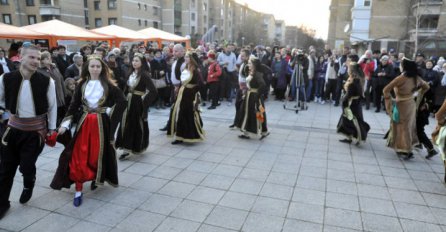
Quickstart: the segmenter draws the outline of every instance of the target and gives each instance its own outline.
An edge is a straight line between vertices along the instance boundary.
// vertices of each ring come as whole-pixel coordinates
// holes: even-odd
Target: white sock
[[[82,194],[82,192],[78,191],[76,191],[75,194],[75,198],[80,197]]]

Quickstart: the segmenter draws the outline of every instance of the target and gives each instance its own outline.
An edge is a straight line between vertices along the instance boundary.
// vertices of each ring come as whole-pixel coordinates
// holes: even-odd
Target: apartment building
[[[361,50],[368,49],[376,50],[381,48],[394,49],[411,55],[418,51],[424,52],[427,55],[438,55],[446,53],[446,41],[445,37],[446,21],[446,6],[443,0],[382,0],[378,1],[368,0],[332,0],[330,9],[331,13],[330,17],[329,34],[328,43],[333,48],[342,48],[342,46],[354,46]]]
[[[248,41],[256,43],[270,43],[277,41],[284,44],[285,32],[285,24],[282,20],[277,23],[273,15],[263,13],[252,10],[248,5],[239,3],[234,0],[82,0],[0,0],[0,21],[11,25],[23,26],[54,19],[58,19],[72,24],[91,29],[114,24],[135,30],[139,30],[149,27],[157,28],[180,35],[198,39],[215,25],[217,29],[215,39],[236,42],[240,44],[244,44],[244,32],[248,28],[255,28],[257,41]]]

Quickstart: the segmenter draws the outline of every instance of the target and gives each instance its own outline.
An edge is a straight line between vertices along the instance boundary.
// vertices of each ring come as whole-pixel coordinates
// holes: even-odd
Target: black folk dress
[[[266,85],[263,78],[263,74],[260,72],[256,72],[253,76],[251,75],[247,77],[246,82],[248,89],[239,110],[240,115],[237,119],[236,125],[241,131],[247,135],[266,135],[268,132],[266,115],[264,101],[262,98],[261,92],[265,87]]]
[[[76,88],[72,100],[65,117],[62,122],[69,121],[71,125],[76,124],[76,130],[72,140],[67,145],[61,154],[56,172],[50,185],[51,188],[59,190],[62,188],[69,188],[73,182],[70,178],[70,163],[72,159],[72,152],[78,138],[79,132],[84,129],[84,122],[90,114],[97,114],[97,120],[99,139],[99,154],[97,154],[97,166],[95,180],[97,184],[101,185],[106,182],[113,186],[118,186],[118,174],[115,147],[113,147],[112,143],[116,129],[120,121],[121,117],[126,105],[126,101],[122,91],[117,87],[107,83],[106,87],[109,91],[105,91],[96,108],[90,108],[86,99],[85,91],[88,81],[82,81]],[[74,120],[78,114],[81,114],[78,121]],[[64,133],[70,133],[68,131]]]
[[[121,123],[118,131],[115,145],[117,149],[121,149],[126,152],[130,152],[134,154],[138,154],[144,152],[147,148],[149,144],[148,106],[157,98],[157,91],[148,73],[142,73],[140,76],[133,72],[128,79],[124,92],[127,97],[127,107],[123,114]]]
[[[345,86],[346,93],[342,101],[343,112],[338,123],[337,128],[337,132],[344,135],[349,139],[355,139],[355,144],[366,140],[368,131],[370,130],[370,126],[364,121],[362,110],[361,101],[362,91],[360,81],[360,79],[356,78],[349,78]]]
[[[203,141],[205,134],[203,130],[203,123],[201,118],[199,109],[200,99],[199,88],[200,90],[200,79],[198,70],[195,70],[192,74],[188,69],[184,69],[181,74],[181,86],[179,89],[177,98],[171,111],[167,134],[170,137],[172,137],[176,140],[190,143]]]

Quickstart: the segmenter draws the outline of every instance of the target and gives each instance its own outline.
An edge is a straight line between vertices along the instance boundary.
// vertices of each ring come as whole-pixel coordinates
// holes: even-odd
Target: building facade
[[[417,52],[422,52],[428,55],[438,55],[446,53],[446,41],[445,37],[446,21],[446,6],[443,0],[394,0],[390,1],[356,0],[332,0],[330,8],[331,13],[330,18],[329,33],[328,42],[331,47],[339,49],[345,46],[351,46],[356,47],[360,50],[368,49],[377,50],[383,48],[390,49],[394,49],[407,55],[412,55]],[[347,14],[350,10],[350,16],[346,17]]]
[[[285,44],[285,21],[277,21],[273,15],[255,11],[245,4],[241,4],[234,0],[82,0],[0,0],[0,8],[1,22],[18,26],[24,26],[54,19],[58,19],[79,26],[92,29],[114,24],[134,30],[139,30],[149,27],[159,28],[165,31],[199,40],[207,31],[215,25],[215,40],[222,41],[235,42],[239,44],[256,43],[270,44],[274,42]],[[250,37],[246,34],[251,29],[257,34]]]

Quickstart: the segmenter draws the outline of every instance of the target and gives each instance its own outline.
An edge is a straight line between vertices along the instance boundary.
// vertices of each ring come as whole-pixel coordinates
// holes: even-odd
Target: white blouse
[[[86,85],[85,89],[84,96],[88,104],[88,107],[91,108],[97,108],[98,106],[99,100],[103,97],[104,91],[104,90],[101,84],[100,80],[89,80]]]
[[[184,69],[181,74],[181,82],[184,82],[190,79],[191,77],[191,73],[188,71],[190,70]]]
[[[136,86],[138,79],[137,80],[137,76],[138,78],[137,73],[133,72],[129,77],[129,80],[127,81],[127,85],[132,88],[133,88]]]

